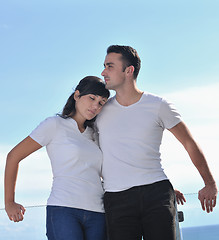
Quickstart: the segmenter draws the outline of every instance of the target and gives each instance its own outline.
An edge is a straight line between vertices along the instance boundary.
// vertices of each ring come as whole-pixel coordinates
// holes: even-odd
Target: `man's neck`
[[[130,88],[130,86],[124,89],[119,89],[121,90],[116,91],[116,99],[118,102],[120,104],[124,106],[128,106],[133,104],[139,101],[143,93],[143,91],[139,90],[136,85],[131,86]]]

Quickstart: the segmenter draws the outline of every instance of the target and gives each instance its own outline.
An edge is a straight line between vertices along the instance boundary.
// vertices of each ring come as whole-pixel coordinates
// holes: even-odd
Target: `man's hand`
[[[201,203],[202,209],[208,213],[213,211],[213,209],[216,205],[216,201],[217,195],[218,192],[217,187],[215,183],[211,184],[209,184],[207,185],[199,191],[198,195],[198,199],[199,199]]]

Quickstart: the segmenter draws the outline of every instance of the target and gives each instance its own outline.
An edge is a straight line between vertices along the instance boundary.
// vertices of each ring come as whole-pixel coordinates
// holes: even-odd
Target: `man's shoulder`
[[[160,102],[164,101],[164,98],[158,95],[148,92],[144,92],[143,95],[143,101],[147,101]]]
[[[99,120],[100,122],[104,117],[104,119],[113,114],[113,107],[111,106],[116,106],[115,101],[115,96],[114,96],[110,98],[104,106],[99,114],[97,115],[96,122],[97,126],[99,124]]]
[[[110,98],[109,98],[105,105],[104,106],[101,112],[103,111],[115,103],[115,96],[114,96]]]
[[[110,97],[107,102],[106,104],[108,105],[113,103],[115,101],[116,95],[115,95],[111,97]]]

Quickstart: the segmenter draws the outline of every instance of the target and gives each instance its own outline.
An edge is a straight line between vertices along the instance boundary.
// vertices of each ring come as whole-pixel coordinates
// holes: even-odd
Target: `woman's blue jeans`
[[[47,234],[48,240],[107,240],[106,234],[105,217],[104,213],[95,212],[81,209],[67,207],[55,206],[47,206],[47,224],[46,222],[47,230]]]

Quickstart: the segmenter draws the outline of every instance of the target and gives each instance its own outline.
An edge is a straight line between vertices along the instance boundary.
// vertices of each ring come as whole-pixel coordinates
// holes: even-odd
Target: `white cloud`
[[[178,109],[182,112],[183,118],[190,120],[188,121],[196,122],[197,125],[201,122],[206,121],[217,122],[215,121],[219,119],[219,110],[218,112],[219,106],[218,108],[219,102],[219,93],[218,95],[219,87],[219,83],[209,85],[200,87],[195,87],[187,89],[188,90],[179,91],[171,93],[165,95],[166,98],[169,99],[174,102]]]
[[[166,94],[165,97],[173,101],[182,114],[184,120],[188,126],[194,137],[201,147],[205,155],[212,173],[218,185],[219,185],[219,173],[218,171],[219,167],[218,154],[217,152],[219,140],[219,94],[218,96],[219,88],[219,83],[198,88],[191,88],[187,90]],[[170,178],[176,188],[179,188],[187,192],[196,192],[203,186],[203,182],[199,174],[191,162],[186,152],[179,142],[169,133],[167,131],[164,135],[163,143],[161,148],[163,160],[163,164],[165,171]]]

